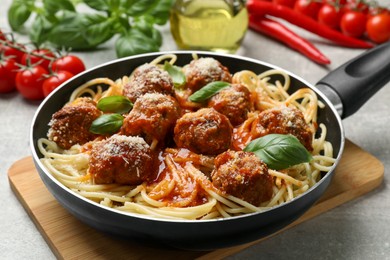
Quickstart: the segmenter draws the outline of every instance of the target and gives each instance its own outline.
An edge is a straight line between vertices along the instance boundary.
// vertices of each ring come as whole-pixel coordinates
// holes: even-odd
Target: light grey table
[[[388,84],[354,115],[344,120],[345,129],[347,138],[382,161],[385,166],[385,176],[383,184],[376,190],[364,196],[338,207],[315,218],[230,257],[230,259],[376,259],[390,259],[390,191],[388,184],[390,165],[390,84]],[[16,93],[0,95],[0,206],[0,259],[55,259],[54,255],[10,188],[7,176],[8,169],[17,160],[30,155],[29,140],[30,123],[39,103],[26,101]],[[358,49],[350,49],[332,45],[325,40],[304,31],[296,30],[302,35],[310,40],[331,59],[332,64],[326,67],[320,66],[279,43],[265,37],[249,31],[238,54],[275,64],[290,71],[314,84],[330,71],[363,51]],[[111,41],[95,52],[77,53],[85,62],[88,68],[116,58]],[[1,0],[0,17],[0,26],[4,31],[9,29],[6,13],[12,0]],[[169,26],[164,26],[164,42],[162,50],[177,50],[169,31]],[[27,41],[27,39],[17,35],[18,40]]]

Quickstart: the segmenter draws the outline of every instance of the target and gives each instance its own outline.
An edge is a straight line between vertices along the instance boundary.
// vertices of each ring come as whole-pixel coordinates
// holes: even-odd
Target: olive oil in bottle
[[[227,53],[235,53],[240,46],[248,27],[248,15],[247,10],[243,1],[233,0],[177,0],[174,4],[172,8],[170,19],[171,32],[175,41],[179,48],[184,49],[217,51]]]

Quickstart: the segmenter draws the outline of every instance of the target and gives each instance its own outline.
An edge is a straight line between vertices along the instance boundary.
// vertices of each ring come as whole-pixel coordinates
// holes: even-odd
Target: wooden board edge
[[[334,197],[328,200],[320,201],[303,216],[295,222],[278,232],[267,237],[250,243],[229,248],[221,249],[209,252],[203,252],[205,254],[196,259],[220,259],[231,255],[262,241],[278,234],[290,228],[314,217],[318,215],[353,199],[361,196],[371,191],[377,187],[382,183],[384,176],[384,167],[382,163],[372,155],[365,152],[365,154],[373,158],[376,165],[380,172],[380,176],[369,182],[364,183],[365,187],[359,190],[357,194],[355,190],[350,190],[347,192],[338,194]],[[24,169],[23,165],[34,164],[31,156],[27,156],[27,157],[20,159],[11,166],[8,171],[8,178],[12,190],[25,209],[35,225],[42,235],[54,254],[58,258],[63,258],[63,257],[54,243],[48,236],[43,228],[40,224],[39,221],[32,210],[23,199],[23,195],[17,186],[13,182],[11,179],[19,172],[23,171]],[[362,149],[348,141],[347,144],[348,146],[352,145],[354,149]],[[16,172],[14,167],[18,167]],[[31,168],[24,167],[27,170]]]
[[[57,248],[53,242],[49,237],[37,218],[34,213],[24,199],[22,194],[18,188],[11,179],[15,175],[20,171],[13,171],[17,165],[20,165],[26,161],[30,161],[33,165],[33,161],[31,156],[27,156],[25,157],[20,159],[14,163],[13,163],[9,169],[7,174],[10,187],[13,192],[18,200],[26,211],[28,215],[33,222],[35,226],[46,242],[53,253],[56,257],[58,259],[63,259],[60,253]]]

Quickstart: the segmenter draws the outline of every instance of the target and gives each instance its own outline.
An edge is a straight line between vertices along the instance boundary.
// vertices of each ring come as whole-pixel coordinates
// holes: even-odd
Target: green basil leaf
[[[47,13],[52,15],[56,13],[58,11],[64,10],[73,11],[74,13],[75,9],[75,8],[72,2],[68,0],[44,0],[43,3],[44,8],[45,8]]]
[[[112,134],[118,131],[122,125],[123,123],[124,118],[122,115],[118,114],[114,113],[116,114],[104,114],[99,117],[93,121],[89,130],[91,132],[97,134]]]
[[[161,0],[157,2],[157,3],[148,13],[148,15],[152,16],[154,19],[155,23],[159,25],[163,25],[168,21],[170,13],[171,5],[172,7],[173,0]]]
[[[115,44],[116,52],[118,57],[124,57],[139,54],[151,52],[155,52],[159,50],[159,47],[153,39],[148,37],[136,28],[133,28],[126,33],[127,34],[122,35],[116,40]]]
[[[112,30],[111,31],[112,25],[111,20],[107,19],[105,16],[97,14],[86,15],[86,22],[85,26],[87,26],[86,30],[85,31],[85,37],[89,43],[89,44],[93,46],[95,45],[96,46],[110,39],[113,35]]]
[[[186,82],[186,78],[180,67],[171,64],[167,61],[165,61],[164,66],[164,70],[167,71],[170,76],[171,76],[175,87],[179,87],[185,84]]]
[[[51,30],[48,40],[58,46],[62,46],[76,50],[85,50],[92,49],[112,37],[109,20],[105,16],[98,14],[90,14],[76,13],[64,11],[64,15],[60,17],[58,22],[55,27]]]
[[[189,97],[189,100],[193,102],[203,102],[210,98],[211,97],[216,94],[221,90],[225,88],[230,86],[230,83],[221,81],[213,81],[215,82],[211,82],[194,93]]]
[[[109,5],[108,0],[83,0],[84,3],[91,8],[92,8],[99,11],[106,11],[110,10],[110,9]]]
[[[53,28],[54,24],[50,22],[46,16],[42,15],[37,15],[31,26],[31,31],[30,29],[29,36],[31,41],[39,46],[40,45],[47,40],[51,30]]]
[[[123,114],[128,112],[132,109],[133,105],[133,104],[127,97],[117,95],[119,96],[111,96],[100,99],[97,105],[97,108],[102,111],[105,112],[118,113]]]
[[[159,47],[161,47],[163,42],[163,38],[161,32],[155,28],[153,28],[152,34],[152,38]]]
[[[154,22],[154,19],[150,17],[146,16],[142,16],[135,19],[134,18],[134,22],[133,27],[140,31],[149,38],[153,39],[159,47],[162,45],[162,37],[160,32],[153,26]]]
[[[310,162],[312,160],[312,156],[306,149],[299,141],[296,137],[291,135],[274,134],[271,134],[258,138],[250,142],[243,150],[246,151],[255,153],[257,157],[264,161],[270,169],[279,170],[288,168],[294,165],[306,162]]]
[[[65,11],[58,19],[58,23],[56,25],[52,30],[48,36],[48,41],[49,41],[59,47],[63,46],[75,50],[90,49],[96,47],[89,44],[84,35],[85,27],[81,25],[86,23],[85,18],[83,14],[68,12]]]
[[[160,0],[138,0],[133,2],[132,2],[127,11],[125,12],[130,16],[131,16],[135,17],[143,15],[149,10],[153,9],[155,6],[159,1]]]
[[[31,1],[15,0],[14,0],[8,10],[8,21],[10,26],[12,30],[17,31],[21,28],[28,19],[30,16],[32,12],[31,13],[30,7]]]

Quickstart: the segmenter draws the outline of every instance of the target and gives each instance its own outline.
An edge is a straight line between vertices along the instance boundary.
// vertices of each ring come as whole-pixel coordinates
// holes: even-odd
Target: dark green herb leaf
[[[117,56],[120,57],[124,57],[142,53],[155,52],[159,50],[159,47],[156,42],[152,38],[148,37],[136,28],[132,28],[131,30],[124,35],[121,35],[117,40],[115,44]]]
[[[154,19],[150,17],[146,16],[142,16],[134,20],[134,22],[133,27],[141,32],[149,38],[153,39],[159,47],[161,46],[162,42],[162,37],[160,32],[155,28],[154,27]]]
[[[90,7],[96,10],[101,11],[106,11],[110,10],[108,0],[83,0],[84,3]]]
[[[185,84],[186,82],[186,78],[180,67],[173,65],[166,61],[164,64],[164,70],[167,71],[172,78],[173,82],[175,87],[179,87]]]
[[[33,42],[41,44],[47,41],[51,43],[57,48],[63,47],[74,50],[91,50],[113,37],[114,35],[119,34],[119,38],[115,41],[117,56],[122,57],[137,54],[158,51],[162,44],[162,37],[161,32],[154,25],[162,25],[166,23],[169,17],[170,8],[173,0],[13,0],[11,6],[8,11],[8,19],[12,29],[21,31],[23,26],[30,17],[34,18],[28,31]],[[89,10],[82,12],[78,5],[88,5]]]
[[[104,112],[117,113],[123,114],[128,112],[132,109],[133,105],[131,101],[127,98],[125,96],[121,96],[117,95],[119,96],[111,96],[100,99],[97,105],[98,109]]]
[[[170,12],[169,12],[172,5],[173,0],[159,0],[161,1],[157,1],[157,3],[148,13],[148,15],[152,16],[154,19],[155,23],[159,25],[163,25],[168,21]]]
[[[59,21],[51,31],[48,40],[58,46],[63,46],[77,50],[85,50],[92,49],[109,39],[112,35],[110,29],[110,25],[105,16],[98,14],[87,14],[68,12],[65,11],[63,16],[60,17]]]
[[[85,36],[90,45],[92,45],[96,46],[110,39],[113,35],[111,28],[112,28],[111,20],[107,19],[105,16],[97,14],[92,14],[94,15],[87,15],[86,18],[86,22],[85,26],[87,27],[85,32]]]
[[[120,7],[122,4],[122,0],[109,0],[109,4],[111,9],[114,11],[115,11],[120,8]]]
[[[53,27],[53,23],[52,23],[48,20],[46,16],[42,15],[38,15],[33,22],[29,34],[31,41],[39,46],[40,45],[47,40],[51,30]]]
[[[112,134],[118,131],[122,125],[124,117],[122,115],[118,114],[104,114],[99,117],[93,121],[89,131],[96,134]]]
[[[299,141],[296,137],[291,135],[274,134],[271,134],[258,138],[252,141],[245,147],[244,151],[247,151],[255,153],[257,157],[264,161],[270,169],[278,170],[285,169],[294,165],[302,163],[312,161],[312,156],[306,149]]]
[[[193,102],[201,102],[205,101],[211,97],[216,94],[223,89],[230,86],[230,83],[221,81],[215,81],[213,82],[212,82],[203,87],[194,93],[189,97],[189,100]]]
[[[12,29],[16,31],[20,29],[28,19],[31,15],[31,11],[29,7],[31,5],[31,1],[21,0],[14,0],[8,10],[8,21]]]
[[[160,48],[162,45],[162,43],[163,41],[161,32],[155,28],[153,28],[152,35],[152,39],[156,42],[156,46],[157,44]]]
[[[131,16],[138,17],[136,16],[144,15],[148,10],[152,10],[159,0],[136,0],[138,1],[133,1],[129,7],[126,13]]]
[[[45,8],[47,13],[50,14],[54,14],[58,11],[64,10],[73,11],[74,13],[75,9],[75,8],[73,4],[70,0],[44,0],[43,3],[44,8]]]

